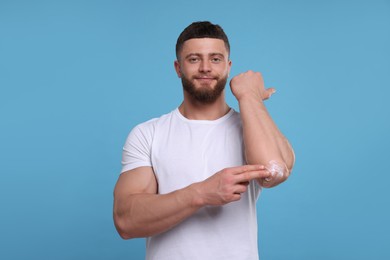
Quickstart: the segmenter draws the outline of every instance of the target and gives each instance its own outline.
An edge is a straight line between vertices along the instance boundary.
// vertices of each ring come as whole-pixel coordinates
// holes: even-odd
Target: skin
[[[252,164],[256,163],[267,166],[271,160],[274,161],[285,169],[282,176],[275,175],[268,178],[258,179],[259,184],[264,187],[273,187],[283,182],[288,178],[294,164],[295,156],[292,148],[288,141],[283,135],[277,127],[270,116],[263,102],[263,101],[271,97],[271,95],[276,92],[274,88],[265,89],[262,75],[258,72],[248,71],[233,78],[230,83],[230,87],[233,94],[239,102],[240,112],[243,125],[243,131],[245,148],[246,162]]]
[[[201,39],[191,39],[185,42],[179,56],[179,60],[174,62],[174,67],[179,78],[185,77],[191,81],[195,88],[199,89],[214,89],[217,84],[216,78],[222,78],[227,77],[230,72],[232,62],[228,60],[229,54],[222,40],[216,39],[203,38]],[[224,92],[212,103],[207,104],[200,102],[190,96],[189,92],[183,91],[184,97],[183,103],[179,106],[179,110],[183,115],[189,119],[198,120],[214,120],[219,118],[226,114],[230,109],[228,105],[226,104]]]
[[[260,73],[249,71],[233,78],[230,83],[232,93],[238,100],[242,119],[245,148],[245,153],[248,165],[222,169],[204,181],[192,184],[186,187],[167,194],[158,194],[158,184],[152,167],[141,167],[122,173],[117,182],[114,192],[114,221],[119,234],[125,239],[152,236],[168,230],[187,218],[203,207],[208,206],[221,206],[241,199],[241,194],[247,191],[247,187],[250,181],[257,180],[263,187],[273,187],[287,179],[294,162],[294,155],[291,147],[272,120],[263,104],[263,100],[267,99],[274,93],[274,89],[265,89],[263,81]],[[185,42],[177,60],[174,65],[178,77],[188,79],[195,91],[213,91],[219,81],[227,78],[232,64],[223,41],[218,39],[203,38],[189,40]],[[224,90],[213,102],[206,103],[200,101],[184,90],[184,98],[179,110],[185,118],[196,120],[215,120],[225,115],[230,109],[225,100]],[[281,177],[272,176],[265,168],[270,160],[275,160],[286,168],[285,174]]]

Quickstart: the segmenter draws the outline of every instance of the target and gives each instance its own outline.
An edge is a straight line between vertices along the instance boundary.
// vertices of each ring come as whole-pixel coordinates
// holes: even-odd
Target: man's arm
[[[269,114],[263,102],[267,99],[274,93],[275,89],[265,89],[261,74],[257,72],[249,71],[233,78],[230,83],[232,92],[237,99],[239,103],[240,112],[242,120],[246,159],[248,164],[260,164],[265,165],[268,169],[272,168],[281,174],[274,174],[271,178],[261,179],[259,181],[260,185],[267,187],[274,187],[287,179],[292,169],[295,159],[294,153],[292,148],[288,141],[279,130]]]
[[[122,238],[127,239],[137,237],[147,237],[165,231],[194,213],[199,209],[199,205],[196,205],[194,198],[195,189],[189,188],[180,190],[164,195],[157,195],[158,186],[152,167],[140,167],[121,174],[117,182],[114,192],[114,221],[117,229]]]
[[[265,178],[270,176],[269,172],[263,166],[257,165],[246,165],[237,167],[227,168],[218,172],[202,182],[192,184],[185,188],[177,190],[167,194],[157,194],[158,185],[152,167],[141,167],[122,173],[118,180],[114,192],[114,221],[117,229],[122,238],[127,239],[137,237],[145,237],[155,235],[168,230],[193,214],[199,209],[205,206],[210,205],[217,206],[226,204],[240,199],[242,194],[247,190],[247,186],[252,179]]]

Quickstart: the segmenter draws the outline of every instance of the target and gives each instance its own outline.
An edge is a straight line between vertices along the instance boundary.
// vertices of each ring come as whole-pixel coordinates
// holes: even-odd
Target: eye
[[[195,63],[199,61],[200,59],[197,57],[192,57],[188,58],[188,61],[191,63]]]
[[[222,59],[218,57],[213,57],[211,60],[212,63],[218,63],[222,62]]]

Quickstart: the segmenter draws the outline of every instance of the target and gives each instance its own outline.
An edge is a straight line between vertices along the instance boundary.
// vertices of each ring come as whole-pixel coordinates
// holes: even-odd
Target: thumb
[[[276,93],[276,89],[272,87],[267,89],[263,92],[263,100],[267,100],[268,99],[275,93]]]

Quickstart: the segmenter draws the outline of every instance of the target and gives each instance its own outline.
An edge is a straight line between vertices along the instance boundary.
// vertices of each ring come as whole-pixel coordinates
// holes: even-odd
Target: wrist
[[[190,194],[191,200],[191,206],[196,208],[200,208],[206,206],[206,204],[205,200],[202,196],[201,188],[200,187],[200,183],[194,183],[187,187]]]
[[[246,94],[241,94],[240,96],[236,96],[236,98],[240,104],[242,102],[248,103],[252,102],[257,103],[263,103],[263,100],[261,96],[252,93],[248,93]]]

